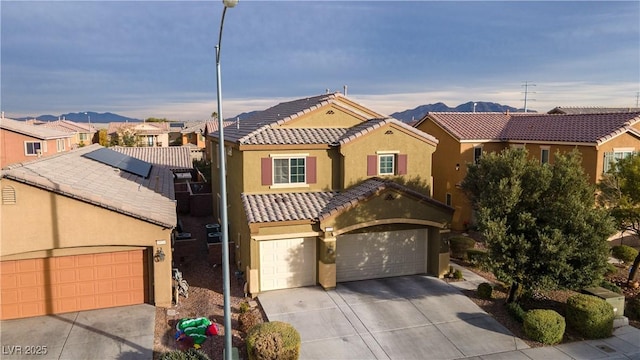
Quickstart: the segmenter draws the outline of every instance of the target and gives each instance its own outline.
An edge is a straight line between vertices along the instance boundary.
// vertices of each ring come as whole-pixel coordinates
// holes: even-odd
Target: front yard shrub
[[[610,275],[614,275],[618,273],[618,269],[615,265],[611,263],[608,263],[607,262],[605,275],[609,276]]]
[[[457,269],[456,269],[453,274],[454,279],[458,280],[462,280],[463,279],[463,275],[461,270]]]
[[[239,329],[246,333],[252,328],[256,325],[263,322],[262,316],[258,310],[254,309],[255,310],[249,310],[240,313],[238,317]]]
[[[564,317],[563,317],[554,310],[538,309],[527,311],[524,319],[523,326],[526,336],[532,340],[551,345],[561,342],[564,335],[566,325]]]
[[[479,284],[477,290],[477,294],[480,298],[485,299],[491,299],[493,294],[493,287],[490,283],[486,282],[482,282],[484,283]]]
[[[467,258],[470,264],[477,267],[484,268],[487,257],[487,253],[485,250],[475,249],[471,248],[473,249],[467,249],[466,252]]]
[[[209,356],[201,350],[197,350],[193,348],[189,348],[188,350],[184,351],[178,350],[174,350],[163,354],[160,358],[162,360],[211,360]]]
[[[640,297],[636,297],[628,301],[627,305],[625,307],[625,312],[628,317],[634,320],[640,320]]]
[[[632,247],[625,245],[617,245],[612,248],[612,256],[626,264],[630,263],[634,261],[638,254],[638,250],[637,250]]]
[[[250,329],[246,338],[246,343],[249,360],[295,360],[299,358],[301,342],[300,336],[297,330],[290,324],[277,321],[261,323]]]
[[[526,312],[517,302],[513,302],[506,304],[508,313],[516,320],[521,323],[523,323]]]
[[[582,294],[570,296],[567,300],[566,316],[567,324],[586,338],[593,339],[605,338],[611,336],[613,329],[614,312],[612,306],[604,300],[592,295]]]
[[[474,248],[475,244],[475,240],[469,237],[461,236],[449,238],[451,255],[453,258],[466,259],[467,250]]]

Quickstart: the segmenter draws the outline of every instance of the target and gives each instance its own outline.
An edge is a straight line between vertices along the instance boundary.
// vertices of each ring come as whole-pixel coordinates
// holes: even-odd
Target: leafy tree
[[[599,203],[606,207],[611,209],[612,216],[616,219],[617,228],[622,231],[628,231],[632,233],[636,236],[640,237],[640,154],[635,154],[623,159],[618,160],[603,177],[599,184],[599,188],[600,192],[598,197]],[[635,259],[629,273],[628,282],[632,282],[636,277],[638,268],[640,264],[640,254]]]
[[[163,122],[169,122],[169,120],[165,118],[158,118],[150,117],[146,119],[145,118],[144,122],[154,122],[158,123]]]
[[[488,250],[487,264],[499,280],[511,283],[511,290],[507,302],[517,301],[521,290],[539,290],[559,288],[575,289],[600,282],[606,269],[608,249],[606,239],[614,230],[612,219],[604,209],[595,207],[594,196],[594,187],[590,185],[581,165],[581,155],[577,150],[565,155],[556,153],[555,164],[540,164],[538,160],[528,158],[526,150],[507,149],[499,153],[483,154],[478,164],[470,164],[468,173],[461,186],[469,197],[477,215],[477,225],[485,238]]]
[[[109,138],[106,129],[100,129],[98,132],[98,141],[101,146],[109,146]]]

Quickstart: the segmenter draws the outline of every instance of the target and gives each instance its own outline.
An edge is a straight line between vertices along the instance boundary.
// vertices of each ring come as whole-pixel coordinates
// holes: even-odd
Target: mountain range
[[[473,112],[475,107],[475,112],[523,112],[523,109],[519,109],[509,106],[491,102],[474,102],[470,101],[452,108],[441,102],[433,104],[421,105],[415,108],[393,113],[392,117],[405,122],[409,122],[419,120],[429,112]],[[55,121],[61,119],[65,119],[82,123],[90,121],[94,123],[125,122],[139,122],[143,120],[131,118],[108,112],[104,113],[88,112],[81,112],[62,114],[58,116],[50,115],[40,115],[34,119],[44,121]],[[236,118],[245,119],[259,111],[252,111],[239,114],[228,119],[235,120]],[[33,119],[33,117],[17,118],[17,120],[26,120]],[[527,110],[531,112],[536,111]]]

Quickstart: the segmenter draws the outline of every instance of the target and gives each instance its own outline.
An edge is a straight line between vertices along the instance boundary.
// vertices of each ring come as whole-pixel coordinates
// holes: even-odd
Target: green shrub
[[[613,275],[618,273],[618,267],[611,263],[608,263],[607,262],[605,275]]]
[[[604,300],[592,295],[582,294],[576,294],[567,299],[566,318],[568,326],[577,331],[586,338],[593,339],[605,338],[611,336],[613,328],[614,312],[612,306]]]
[[[249,330],[246,339],[246,343],[249,360],[295,360],[299,358],[301,339],[297,330],[291,325],[287,323],[276,321],[271,322],[266,322],[258,324]]]
[[[462,280],[463,279],[463,275],[461,270],[457,269],[456,269],[453,274],[454,279],[458,280]]]
[[[521,323],[523,323],[526,312],[519,304],[515,302],[511,302],[511,303],[506,304],[508,313],[516,320]]]
[[[604,288],[611,291],[615,292],[619,294],[623,294],[623,290],[620,287],[613,283],[605,279],[603,279],[600,285],[600,287]]]
[[[262,316],[258,310],[250,310],[242,313],[238,317],[239,329],[246,333],[252,328],[256,325],[263,322]]]
[[[556,344],[562,341],[566,326],[564,317],[563,317],[554,310],[538,309],[527,311],[524,318],[523,327],[526,336],[532,340],[546,344]]]
[[[630,318],[636,320],[640,320],[640,297],[636,297],[628,301],[627,305],[625,307],[625,314]]]
[[[248,302],[242,302],[239,307],[239,308],[240,313],[245,313],[249,311],[250,310],[250,306]]]
[[[482,282],[484,283],[479,284],[477,290],[477,294],[480,298],[485,299],[491,299],[493,294],[493,287],[490,283],[486,282]]]
[[[612,248],[612,256],[626,264],[633,262],[638,255],[638,250],[626,245],[617,245]]]
[[[450,245],[451,256],[455,258],[466,259],[466,254],[468,249],[473,249],[475,245],[475,241],[471,238],[462,236],[454,237],[449,239]]]
[[[188,350],[184,351],[179,350],[175,350],[162,354],[160,358],[162,360],[211,360],[206,353],[200,350],[197,350],[193,348],[189,348]]]
[[[468,260],[473,266],[484,267],[487,257],[488,256],[486,251],[485,250],[475,249],[471,248],[473,249],[467,249],[466,254]]]

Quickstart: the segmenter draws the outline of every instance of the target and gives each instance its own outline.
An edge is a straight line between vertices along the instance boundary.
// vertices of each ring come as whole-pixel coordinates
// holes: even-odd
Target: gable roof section
[[[207,121],[205,125],[205,135],[212,135],[211,133],[217,132],[219,127],[218,120],[210,120],[212,121]],[[226,120],[222,123],[225,129],[225,141],[227,137],[226,132],[228,128],[232,125],[235,126],[236,122],[237,121],[232,121]]]
[[[421,131],[402,122],[393,118],[385,118],[381,119],[371,119],[348,129],[343,136],[336,141],[340,145],[344,145],[354,140],[387,124],[392,124],[401,128],[406,131],[415,135],[435,145],[439,142],[437,139],[431,135]]]
[[[632,125],[640,121],[640,112],[624,113],[578,114],[573,115],[557,114],[534,114],[516,113],[512,114],[494,113],[436,113],[428,114],[419,124],[429,119],[460,141],[471,140],[565,142],[574,143],[601,143],[619,134],[630,130]]]
[[[43,126],[49,128],[60,130],[60,131],[76,133],[77,132],[83,133],[96,132],[95,128],[91,125],[82,123],[78,123],[68,120],[55,120],[57,121],[47,122],[38,126]]]
[[[110,148],[113,150],[140,160],[156,165],[166,167],[173,171],[184,170],[189,170],[193,169],[193,165],[189,148],[180,146],[160,147],[124,147],[116,146]]]
[[[82,156],[93,151],[104,148],[99,145],[95,144],[67,152],[26,163],[10,165],[7,169],[2,171],[2,177],[33,186],[72,198],[167,228],[173,228],[177,221],[174,189],[173,184],[173,175],[168,169],[157,166],[152,166],[150,176],[146,179],[127,172],[121,171],[109,166]]]
[[[423,201],[453,212],[453,208],[439,202],[425,195],[389,180],[374,177],[367,180],[342,192],[306,192],[263,194],[242,194],[243,205],[249,223],[264,223],[300,220],[322,220],[335,214],[348,209],[386,189],[394,189],[411,195]]]
[[[62,131],[41,126],[31,125],[24,122],[6,118],[2,118],[0,121],[0,128],[6,130],[43,140],[57,139],[62,138],[67,138],[72,136],[72,134],[66,131]]]

